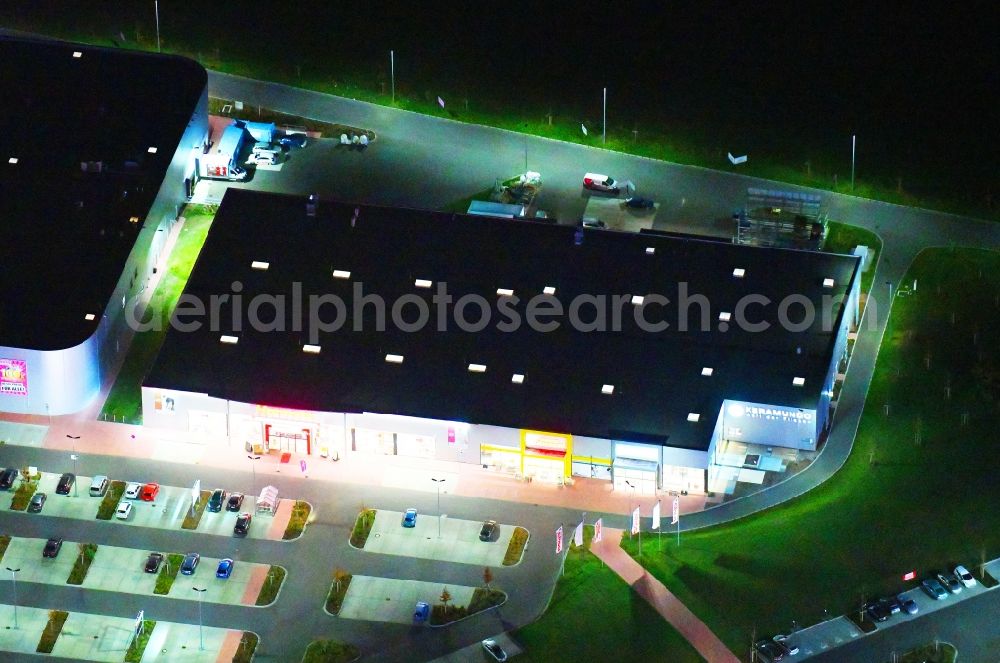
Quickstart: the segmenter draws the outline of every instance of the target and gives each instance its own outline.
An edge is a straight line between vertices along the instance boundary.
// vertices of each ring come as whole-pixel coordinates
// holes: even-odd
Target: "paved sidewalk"
[[[739,659],[724,645],[720,639],[658,580],[653,577],[620,547],[620,541],[624,530],[604,528],[602,542],[591,545],[591,550],[631,586],[669,623],[710,663],[739,663]]]

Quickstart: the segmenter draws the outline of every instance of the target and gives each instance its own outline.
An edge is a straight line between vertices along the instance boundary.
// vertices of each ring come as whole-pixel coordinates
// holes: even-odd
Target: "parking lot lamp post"
[[[247,455],[247,458],[251,461],[252,473],[252,486],[251,497],[255,500],[256,491],[255,471],[256,463],[253,461],[257,461],[261,459],[261,456],[257,455]]]
[[[605,86],[603,89],[603,107],[602,138],[602,144],[606,143],[606,109],[607,91]]]
[[[395,91],[394,80],[394,51],[390,49],[390,63],[391,85],[391,93],[392,105],[395,101],[395,96],[394,89]]]
[[[154,0],[154,5],[156,21],[157,43],[157,51],[159,52],[161,51],[160,38],[159,15],[158,10],[158,0]]]
[[[440,485],[446,480],[444,479],[431,478],[432,481],[435,482],[437,490],[437,500],[438,522],[438,538],[441,539],[441,518],[440,495]]]
[[[198,592],[199,602],[199,634],[200,644],[199,649],[204,651],[203,631],[202,608],[202,599],[203,595],[207,590],[207,588],[203,588],[191,587],[194,591]]]
[[[7,571],[10,571],[12,575],[13,592],[14,624],[14,629],[18,629],[18,624],[17,609],[18,603],[16,591],[16,573],[20,571],[20,568],[5,567]]]

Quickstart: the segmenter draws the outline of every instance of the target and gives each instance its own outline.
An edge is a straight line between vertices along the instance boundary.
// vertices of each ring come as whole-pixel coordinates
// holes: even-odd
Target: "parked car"
[[[94,477],[93,476],[89,491],[90,496],[95,497],[103,497],[104,494],[109,484],[108,476],[103,475],[98,475]]]
[[[132,502],[128,501],[123,501],[119,503],[115,513],[116,518],[122,520],[127,520],[131,513],[133,506]]]
[[[787,655],[793,656],[798,654],[800,650],[799,647],[788,642],[788,635],[776,635],[771,639],[777,644],[785,649]]]
[[[415,527],[416,522],[417,518],[417,510],[412,508],[407,509],[403,516],[402,521],[402,526],[407,528],[411,528]]]
[[[963,588],[962,584],[956,577],[942,573],[938,573],[936,576],[939,582],[950,592],[954,594],[960,593]]]
[[[245,537],[248,533],[252,520],[252,514],[245,512],[238,516],[234,528],[234,535],[240,537]]]
[[[889,610],[890,614],[898,614],[902,608],[902,603],[897,597],[893,596],[882,600],[886,606]]]
[[[964,566],[960,565],[954,568],[953,573],[957,580],[961,582],[965,587],[970,588],[977,584],[975,579],[969,571]]]
[[[865,610],[869,617],[874,622],[885,622],[891,616],[891,612],[887,605],[884,601],[881,600],[872,602],[867,605]]]
[[[605,175],[593,173],[585,173],[583,180],[583,187],[587,189],[591,190],[616,194],[620,193],[620,185],[612,178]]]
[[[160,487],[158,483],[148,483],[143,486],[141,493],[141,500],[151,502],[155,500],[158,494]]]
[[[123,496],[128,499],[139,499],[143,488],[143,484],[138,482],[128,482]]]
[[[239,512],[244,500],[244,494],[236,492],[230,495],[226,503],[226,510],[230,512]]]
[[[227,579],[231,576],[235,564],[233,559],[229,558],[226,558],[221,560],[217,568],[216,574],[216,578]]]
[[[483,649],[492,656],[496,661],[503,662],[507,660],[506,652],[503,649],[494,639],[486,639],[481,642]]]
[[[937,600],[943,600],[947,598],[948,593],[944,586],[934,578],[929,578],[921,581],[921,586],[928,595]]]
[[[227,497],[226,491],[220,488],[216,488],[212,493],[207,506],[207,510],[211,512],[220,512],[225,504]]]
[[[626,199],[625,202],[626,206],[635,209],[653,209],[656,203],[651,199],[638,196],[633,196]]]
[[[786,649],[781,644],[769,639],[765,639],[757,642],[754,646],[758,653],[765,657],[766,660],[776,663],[785,659],[786,655]]]
[[[164,554],[157,552],[150,552],[144,566],[144,572],[149,573],[157,573],[164,559]]]
[[[70,473],[63,473],[61,476],[57,484],[56,493],[62,495],[68,495],[74,484],[76,478],[74,474]]]
[[[307,144],[307,135],[302,133],[291,133],[281,137],[279,140],[279,144],[286,147],[305,147]]]
[[[56,558],[58,555],[63,543],[63,538],[49,538],[44,547],[42,553],[43,558]]]
[[[898,597],[901,603],[903,611],[910,615],[917,614],[919,611],[917,604],[913,599],[906,598],[902,596]]]
[[[15,468],[5,468],[0,474],[0,490],[8,490],[12,487],[14,482],[18,475],[18,470]]]
[[[483,523],[479,536],[480,540],[487,542],[491,541],[497,530],[499,524],[494,520],[488,520]]]
[[[27,511],[31,513],[37,513],[41,511],[47,498],[47,493],[35,492],[28,504]]]
[[[414,617],[413,615],[414,622],[424,622],[428,620],[430,613],[430,605],[427,603],[422,601],[418,601],[415,606]]]
[[[188,553],[184,558],[180,570],[183,575],[193,575],[195,572],[201,556],[197,553]]]
[[[602,220],[592,217],[582,217],[578,223],[578,227],[589,228],[602,229],[606,228],[606,224]]]

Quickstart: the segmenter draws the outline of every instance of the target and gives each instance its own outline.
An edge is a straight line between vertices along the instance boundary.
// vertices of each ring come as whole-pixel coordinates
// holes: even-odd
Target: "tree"
[[[337,567],[333,573],[333,580],[337,590],[337,592],[341,592],[341,585],[344,580],[346,580],[349,575],[343,568]]]
[[[448,602],[451,601],[452,597],[448,591],[446,587],[445,587],[442,592],[440,596],[440,600],[443,606],[447,606]]]
[[[487,589],[490,589],[490,586],[494,578],[493,574],[489,566],[484,568],[483,577],[484,583]]]

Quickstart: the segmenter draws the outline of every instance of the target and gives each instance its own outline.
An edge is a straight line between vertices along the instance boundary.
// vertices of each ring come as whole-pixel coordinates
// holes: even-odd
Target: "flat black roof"
[[[678,447],[706,449],[723,398],[815,409],[829,365],[835,334],[822,331],[819,318],[806,332],[790,333],[775,327],[777,303],[791,293],[813,300],[848,292],[859,260],[855,257],[789,250],[768,249],[644,234],[589,230],[529,222],[321,201],[316,217],[306,216],[306,198],[228,189],[184,293],[208,303],[211,296],[240,290],[243,327],[235,331],[229,306],[220,307],[220,328],[169,332],[146,386],[195,392],[238,401],[321,411],[378,412],[622,439],[659,440]],[[686,332],[678,331],[677,305],[647,306],[649,320],[670,322],[669,330],[655,334],[638,328],[631,303],[624,304],[622,332],[574,331],[565,317],[557,331],[504,330],[496,323],[505,319],[493,308],[493,322],[477,333],[457,330],[438,331],[432,296],[441,281],[455,298],[476,293],[496,305],[498,288],[511,289],[521,301],[512,308],[524,318],[527,301],[552,286],[566,309],[578,294],[663,295],[676,303],[679,282],[688,282],[688,293],[705,295],[710,307],[708,332],[694,321]],[[361,332],[353,331],[353,282],[361,282],[365,294],[378,293],[390,304],[405,294],[427,302],[432,322],[420,331],[401,331],[388,321],[384,332],[375,331],[375,307],[366,307]],[[309,324],[294,332],[293,283],[300,283],[306,312],[309,295],[335,294],[345,301],[348,317],[342,330],[318,334],[319,354],[305,353]],[[247,322],[246,308],[260,294],[285,295],[284,331],[254,331]],[[749,320],[772,322],[769,331],[720,330],[719,313],[734,312],[735,302],[748,293],[761,293],[776,304],[748,309]],[[417,319],[415,303],[405,309],[408,322]],[[416,279],[433,281],[434,289],[416,288]],[[595,309],[584,305],[580,317],[591,321]],[[222,334],[238,336],[236,345],[219,342]],[[402,364],[387,363],[386,354],[403,355]],[[485,373],[469,372],[469,363],[486,365]],[[259,317],[271,321],[273,308],[267,304]],[[478,308],[468,308],[467,319],[478,320]],[[334,269],[351,273],[348,279],[334,278]],[[699,423],[688,422],[689,412],[701,414]],[[267,270],[251,268],[254,261],[268,264]],[[613,394],[602,394],[603,385],[614,385]],[[525,375],[523,383],[512,383],[513,374]],[[834,278],[834,288],[823,287],[825,278]],[[794,386],[794,377],[806,378],[804,386]],[[323,319],[336,317],[329,306]]]
[[[0,159],[0,232],[0,345],[48,350],[72,347],[90,337],[99,321],[207,81],[206,70],[193,61],[177,57],[56,42],[0,37],[0,125],[4,134]],[[83,171],[82,162],[102,162],[101,172]],[[87,313],[95,313],[95,320],[85,320]]]

